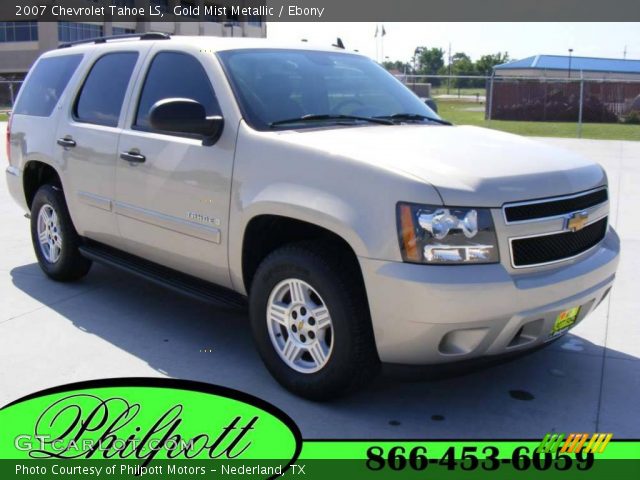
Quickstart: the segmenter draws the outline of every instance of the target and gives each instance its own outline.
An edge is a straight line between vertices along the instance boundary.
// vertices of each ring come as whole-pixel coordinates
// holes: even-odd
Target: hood
[[[576,154],[519,136],[493,130],[468,126],[455,126],[400,125],[396,126],[370,126],[289,131],[279,132],[281,140],[319,151],[414,176],[437,188],[445,205],[457,206],[498,207],[509,202],[564,195],[587,190],[606,183],[605,173],[599,165]]]

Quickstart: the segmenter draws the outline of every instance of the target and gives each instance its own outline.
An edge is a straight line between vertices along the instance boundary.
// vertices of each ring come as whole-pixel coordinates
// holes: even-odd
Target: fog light
[[[493,246],[489,245],[463,246],[437,245],[428,245],[424,247],[424,256],[427,262],[439,263],[456,262],[484,261],[491,258]]]

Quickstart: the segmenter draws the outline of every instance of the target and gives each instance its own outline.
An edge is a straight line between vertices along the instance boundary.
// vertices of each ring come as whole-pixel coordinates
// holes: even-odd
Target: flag
[[[381,34],[382,37],[386,35],[386,31],[385,30],[384,25],[382,25]]]
[[[376,25],[376,29],[375,33],[374,38],[377,38],[379,33],[378,26],[379,25]]]

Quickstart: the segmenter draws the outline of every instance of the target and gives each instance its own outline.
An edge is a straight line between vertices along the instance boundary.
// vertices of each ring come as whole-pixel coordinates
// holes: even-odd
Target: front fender
[[[275,183],[267,186],[254,197],[250,203],[242,206],[239,213],[232,216],[230,236],[241,240],[229,243],[229,258],[231,274],[234,287],[242,293],[246,293],[242,276],[242,249],[244,241],[244,233],[252,220],[262,215],[280,216],[306,222],[328,230],[337,235],[347,242],[358,256],[368,257],[373,246],[364,241],[367,237],[370,242],[374,238],[366,236],[366,226],[353,206],[344,200],[321,190],[312,187],[287,183]]]

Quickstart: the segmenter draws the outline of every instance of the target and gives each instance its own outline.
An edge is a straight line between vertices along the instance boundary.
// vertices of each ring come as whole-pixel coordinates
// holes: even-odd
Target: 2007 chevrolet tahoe
[[[173,288],[220,303],[249,306],[252,332],[265,365],[282,385],[302,396],[319,400],[341,394],[373,377],[381,362],[404,364],[439,364],[532,349],[559,337],[593,311],[611,289],[619,259],[619,239],[608,223],[609,205],[606,175],[601,167],[578,156],[510,134],[468,126],[451,126],[371,59],[338,48],[312,49],[306,44],[284,46],[253,39],[169,37],[160,33],[69,44],[43,55],[33,67],[19,95],[9,124],[7,181],[13,197],[30,215],[33,244],[41,269],[54,280],[71,282],[86,275],[93,261],[107,262]]]

